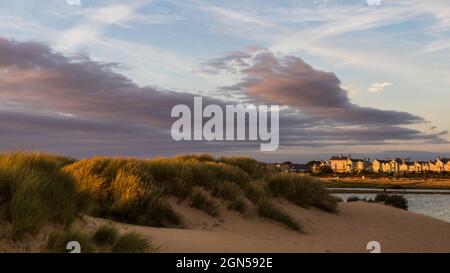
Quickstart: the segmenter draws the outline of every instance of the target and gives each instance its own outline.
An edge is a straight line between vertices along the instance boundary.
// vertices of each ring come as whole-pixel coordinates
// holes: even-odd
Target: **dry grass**
[[[13,239],[19,239],[26,233],[37,233],[45,222],[55,222],[66,225],[70,224],[75,218],[77,214],[84,206],[86,200],[83,197],[76,189],[74,181],[72,177],[61,171],[61,167],[71,162],[71,160],[66,158],[40,153],[33,153],[15,152],[17,153],[3,154],[0,155],[0,207],[3,207],[3,213],[0,217],[7,220],[12,224],[11,235]]]
[[[152,242],[138,234],[133,232],[131,232],[123,235],[116,241],[112,247],[112,253],[139,253],[152,252],[156,251],[156,248],[152,246]]]
[[[79,250],[83,253],[91,253],[96,252],[96,247],[92,241],[90,235],[86,233],[76,230],[68,229],[63,231],[56,231],[50,234],[49,238],[47,240],[45,248],[45,252],[60,253],[67,253],[71,251],[67,249],[67,244],[72,241],[79,242],[81,249]]]
[[[98,228],[95,232],[93,236],[93,241],[97,244],[103,246],[107,245],[108,246],[112,246],[117,241],[118,235],[118,231],[113,225],[107,224]]]
[[[133,159],[125,159],[96,158],[89,160],[82,160],[64,168],[64,170],[71,174],[75,177],[76,184],[79,190],[89,196],[93,203],[93,208],[91,213],[97,216],[109,218],[119,221],[137,224],[153,226],[179,226],[181,223],[181,217],[172,209],[164,198],[162,189],[154,183],[153,178],[145,161]]]
[[[217,216],[219,213],[219,205],[212,199],[200,188],[196,187],[197,188],[194,188],[192,193],[190,205],[193,207],[201,210],[213,217]]]
[[[137,253],[154,252],[158,250],[153,245],[151,241],[134,232],[127,233],[120,235],[117,229],[111,225],[103,225],[96,230],[93,235],[78,230],[68,229],[53,232],[49,235],[43,252],[62,253],[67,253],[71,251],[67,249],[67,244],[72,241],[79,243],[81,248],[81,253],[111,252],[118,253]]]
[[[19,240],[24,233],[36,233],[45,222],[53,222],[69,226],[78,214],[83,213],[133,224],[163,227],[179,227],[183,225],[183,220],[168,203],[168,197],[174,196],[181,200],[188,199],[190,204],[214,217],[219,213],[219,203],[209,196],[223,200],[228,208],[245,214],[249,203],[257,207],[259,216],[276,220],[295,230],[300,230],[299,224],[273,202],[272,197],[283,197],[295,204],[305,207],[313,206],[331,212],[336,212],[336,200],[327,193],[314,178],[290,174],[278,174],[267,165],[253,159],[240,157],[222,158],[217,159],[207,154],[178,156],[174,158],[158,158],[147,160],[128,158],[116,158],[96,157],[78,161],[68,158],[39,153],[17,153],[0,154],[0,219],[11,223],[11,236]]]
[[[283,224],[289,228],[296,231],[301,231],[301,227],[299,223],[285,212],[284,210],[277,206],[271,201],[268,199],[263,199],[265,198],[258,200],[258,212],[259,216],[277,221]]]
[[[284,197],[295,204],[304,207],[308,207],[313,206],[329,212],[336,212],[338,200],[329,194],[320,184],[318,179],[306,175],[290,174],[276,174],[267,179],[268,186],[274,195]]]

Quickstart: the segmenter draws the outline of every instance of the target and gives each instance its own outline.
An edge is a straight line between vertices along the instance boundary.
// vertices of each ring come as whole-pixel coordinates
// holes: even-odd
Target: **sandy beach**
[[[218,218],[212,218],[197,210],[178,205],[178,209],[189,221],[186,229],[154,228],[115,223],[120,231],[135,231],[153,240],[160,248],[160,252],[182,253],[209,252],[287,252],[291,253],[304,252],[324,253],[329,252],[370,252],[365,248],[369,241],[380,241],[382,252],[450,252],[450,224],[433,218],[394,208],[379,204],[369,204],[364,202],[340,203],[338,214],[331,214],[315,209],[305,209],[292,205],[287,202],[281,201],[283,207],[291,213],[304,227],[306,234],[288,230],[275,222],[254,217],[243,217],[235,212],[224,210]],[[84,227],[93,230],[107,221],[102,219],[86,217]]]
[[[296,219],[301,223],[305,233],[301,233],[287,229],[279,223],[252,215],[243,216],[233,211],[223,209],[218,217],[211,217],[203,212],[184,205],[177,205],[176,209],[186,218],[184,229],[172,228],[159,228],[140,226],[114,222],[104,219],[87,216],[75,223],[76,227],[84,231],[94,231],[104,223],[112,223],[121,232],[134,231],[149,239],[160,248],[157,252],[170,253],[207,253],[222,252],[229,253],[236,252],[240,253],[247,252],[304,253],[308,252],[319,253],[349,253],[360,253],[369,252],[366,248],[368,241],[378,241],[381,245],[381,252],[450,252],[450,223],[445,222],[426,216],[380,204],[361,202],[339,203],[339,214],[331,214],[315,209],[305,209],[291,204],[284,200],[279,200],[280,204]],[[14,243],[0,238],[1,252],[40,252],[48,236],[48,232],[43,232],[37,236],[29,238],[21,243]]]

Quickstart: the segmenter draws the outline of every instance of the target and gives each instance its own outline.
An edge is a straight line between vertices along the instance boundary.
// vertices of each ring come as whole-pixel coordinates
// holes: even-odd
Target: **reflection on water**
[[[450,223],[450,194],[406,194],[402,196],[404,196],[408,201],[409,206],[408,210],[414,212],[422,214],[436,218]],[[353,196],[357,196],[361,198],[372,199],[374,198],[376,194],[343,193],[345,194],[333,194],[336,196],[340,197],[345,201],[348,197]]]

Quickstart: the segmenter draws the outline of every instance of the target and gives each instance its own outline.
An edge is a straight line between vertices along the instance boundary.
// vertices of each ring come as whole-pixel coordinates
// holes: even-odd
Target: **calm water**
[[[390,192],[394,192],[417,193],[423,192],[432,193],[437,193],[450,194],[450,190],[444,189],[404,189],[406,190],[398,189],[392,189],[386,188],[388,189],[378,188],[328,188],[331,190],[341,190],[362,191],[360,192],[369,191],[367,190],[372,191],[381,192],[385,191]]]
[[[433,217],[450,223],[450,194],[404,194],[403,196],[408,200],[409,210],[418,213]],[[345,201],[348,197],[353,196],[357,196],[361,198],[372,199],[374,198],[376,194],[348,193],[343,193],[341,194],[333,194],[336,196],[340,197]]]

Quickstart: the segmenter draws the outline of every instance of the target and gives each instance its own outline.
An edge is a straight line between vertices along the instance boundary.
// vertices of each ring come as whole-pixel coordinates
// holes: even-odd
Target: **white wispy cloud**
[[[85,11],[85,19],[80,23],[66,31],[62,35],[59,43],[57,47],[59,48],[68,50],[75,49],[80,45],[85,43],[89,43],[97,39],[109,25],[115,24],[119,25],[126,22],[131,18],[137,8],[137,6],[121,4],[114,4],[106,7],[101,7],[97,9]]]
[[[385,88],[393,85],[393,83],[389,82],[383,82],[381,83],[375,83],[369,86],[368,91],[371,93],[378,93],[384,90]]]
[[[394,2],[401,4],[402,6],[411,10],[411,14],[430,15],[434,18],[435,22],[432,28],[437,31],[441,31],[450,29],[450,6],[448,0],[435,0],[431,1],[413,0],[400,0],[396,1],[390,0]]]
[[[440,38],[439,38],[425,45],[425,46],[421,52],[422,53],[432,53],[439,52],[441,51],[450,49],[450,38],[444,37]]]
[[[252,24],[257,25],[263,27],[270,27],[274,25],[268,22],[270,21],[263,18],[259,18],[258,16],[248,14],[230,9],[225,8],[221,7],[208,5],[202,8],[206,10],[224,18],[227,20],[230,20],[234,22],[237,22],[245,24]]]

